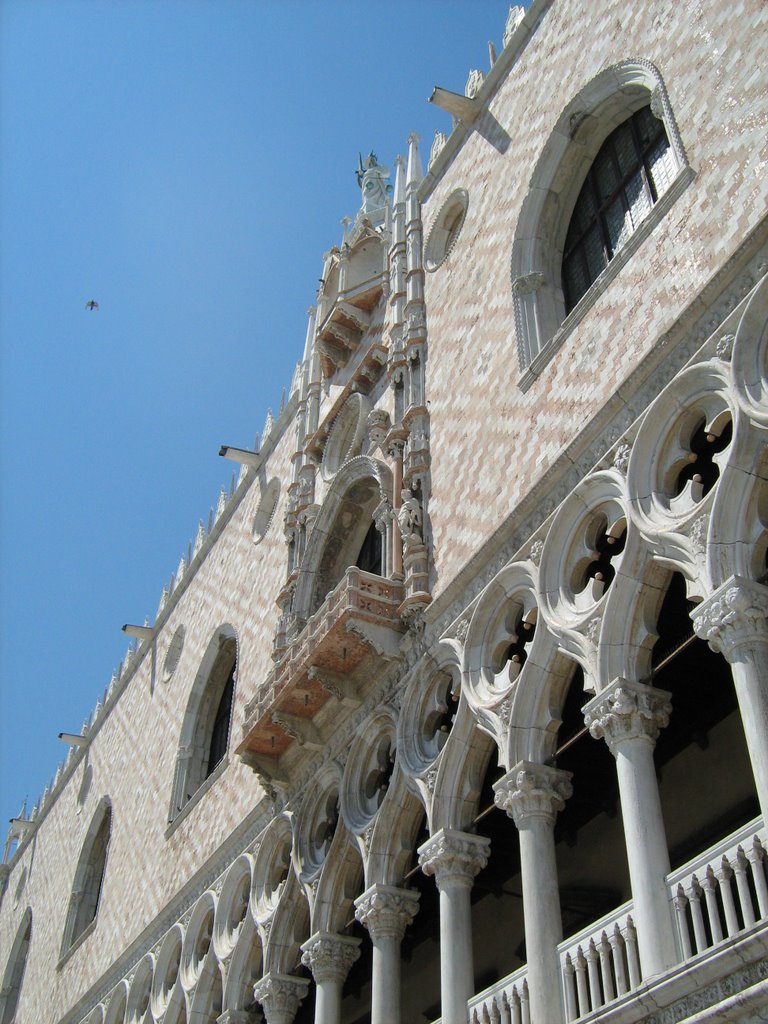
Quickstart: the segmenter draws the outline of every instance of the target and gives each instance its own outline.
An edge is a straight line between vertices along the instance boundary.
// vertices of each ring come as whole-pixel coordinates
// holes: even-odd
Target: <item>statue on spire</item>
[[[390,173],[387,168],[379,164],[375,153],[371,151],[364,159],[359,153],[359,166],[356,172],[357,181],[362,193],[362,206],[360,211],[362,215],[376,218],[389,204],[389,195],[392,190],[392,186],[386,183]]]

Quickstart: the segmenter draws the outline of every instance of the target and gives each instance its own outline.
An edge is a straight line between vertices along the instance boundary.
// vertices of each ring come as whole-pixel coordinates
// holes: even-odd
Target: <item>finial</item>
[[[406,185],[409,187],[417,187],[423,177],[422,167],[419,152],[419,147],[420,135],[417,133],[411,133],[407,140],[409,148]]]
[[[405,178],[406,162],[404,157],[399,154],[395,159],[395,170],[396,168],[394,195],[393,201],[396,206],[405,202]]]

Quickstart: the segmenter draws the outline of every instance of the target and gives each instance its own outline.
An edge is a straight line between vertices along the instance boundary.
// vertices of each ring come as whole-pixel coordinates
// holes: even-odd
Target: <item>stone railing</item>
[[[530,1024],[527,976],[527,965],[511,974],[500,983],[475,996],[469,1003],[469,1016],[470,1024],[494,1024],[498,1021],[502,1024]]]
[[[570,1022],[601,1007],[638,986],[642,981],[635,928],[631,916],[632,902],[623,905],[560,944],[558,950],[562,967],[562,978],[566,1020]]]
[[[768,886],[766,876],[768,865],[765,848],[766,836],[761,819],[757,818],[668,876],[667,880],[676,918],[681,959],[687,960],[755,925],[759,921],[768,920]]]
[[[527,966],[524,966],[475,996],[468,1002],[469,1024],[531,1024],[529,1009],[527,977]],[[442,1024],[442,1017],[433,1023]]]

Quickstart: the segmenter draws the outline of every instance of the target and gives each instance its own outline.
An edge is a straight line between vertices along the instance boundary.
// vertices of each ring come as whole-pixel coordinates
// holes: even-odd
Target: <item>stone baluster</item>
[[[763,820],[768,824],[768,625],[768,588],[744,577],[732,576],[691,613],[696,634],[707,641],[713,650],[722,654],[730,664]]]
[[[440,896],[441,1007],[443,1024],[467,1024],[468,1016],[467,1004],[474,992],[474,974],[470,893],[474,877],[488,862],[490,841],[486,838],[448,829],[442,829],[419,848],[419,864],[426,875],[434,875]]]
[[[355,917],[368,929],[373,947],[371,1015],[371,1024],[401,1024],[400,976],[400,945],[406,929],[416,915],[418,908],[418,894],[412,891],[376,883],[366,890],[355,902]]]
[[[359,939],[322,932],[317,932],[302,945],[302,963],[311,970],[316,985],[315,1024],[340,1024],[342,991],[344,982],[352,965],[359,957]]]
[[[310,982],[306,979],[272,972],[268,972],[254,985],[254,997],[262,1006],[267,1024],[292,1024],[300,1004],[306,994]]]
[[[527,952],[531,1021],[553,1024],[564,1020],[560,967],[557,947],[562,938],[562,923],[555,852],[554,827],[557,813],[572,793],[571,774],[548,766],[522,761],[494,785],[496,804],[507,812],[519,830],[526,948]]]
[[[605,738],[616,761],[621,807],[641,965],[644,979],[662,972],[677,962],[672,911],[666,881],[670,869],[669,856],[653,757],[656,739],[660,731],[668,722],[671,710],[670,693],[618,678],[584,706],[585,721],[593,738]]]

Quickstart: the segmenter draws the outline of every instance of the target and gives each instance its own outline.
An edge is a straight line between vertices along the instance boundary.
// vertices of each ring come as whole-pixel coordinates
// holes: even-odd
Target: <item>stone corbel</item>
[[[362,702],[354,685],[348,675],[328,669],[324,669],[317,666],[311,666],[308,673],[310,679],[316,681],[343,705],[353,708],[360,706]]]
[[[301,746],[306,746],[307,750],[319,751],[325,749],[325,743],[316,726],[308,719],[282,711],[274,711],[271,715],[272,722],[279,726]]]

